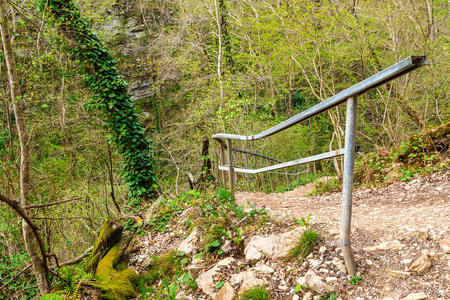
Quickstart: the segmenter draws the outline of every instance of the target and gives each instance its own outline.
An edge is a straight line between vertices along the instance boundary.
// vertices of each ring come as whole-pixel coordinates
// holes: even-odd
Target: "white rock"
[[[266,265],[259,265],[261,266],[257,266],[252,269],[253,270],[258,272],[265,273],[269,274],[274,272],[274,269]]]
[[[216,294],[216,287],[214,284],[214,277],[221,267],[227,267],[227,268],[236,260],[232,257],[228,257],[224,259],[223,259],[217,263],[214,267],[207,271],[200,274],[196,280],[196,282],[199,288],[206,294],[212,298],[215,298]]]
[[[394,240],[390,241],[386,241],[374,246],[364,248],[365,251],[371,251],[369,252],[375,251],[394,250],[399,250],[405,247],[405,245],[404,245],[397,240]]]
[[[242,276],[242,284],[239,291],[239,295],[250,289],[256,286],[260,286],[266,284],[266,280],[260,279],[256,277],[252,271],[243,271],[245,272],[241,272]]]
[[[450,238],[446,238],[448,239],[444,239],[439,242],[440,247],[441,247],[444,252],[444,253],[449,254],[450,252]]]
[[[421,300],[426,299],[428,298],[426,294],[424,292],[421,292],[417,293],[411,293],[405,297],[400,300]]]
[[[310,269],[306,272],[305,276],[307,285],[313,290],[319,293],[330,293],[334,291],[334,289],[330,286],[322,281],[321,277],[317,276],[314,272],[314,271]]]
[[[221,266],[229,268],[229,266],[236,260],[232,257],[228,257],[226,258],[225,258],[220,261],[216,264],[216,267],[221,267]]]
[[[338,281],[337,277],[326,277],[325,279],[327,283],[332,284],[332,283],[336,283]]]
[[[233,274],[230,279],[231,284],[233,285],[237,285],[241,283],[243,278],[242,275],[242,273],[237,273],[239,274]]]
[[[328,249],[324,246],[321,246],[319,249],[319,253],[325,253],[327,250]]]
[[[195,244],[198,240],[198,233],[197,228],[194,228],[194,229],[191,233],[186,239],[181,242],[177,249],[178,249],[179,252],[183,252],[187,255],[190,255],[193,251],[195,248]]]
[[[245,257],[247,261],[252,262],[259,260],[263,254],[270,258],[282,258],[286,256],[292,248],[296,246],[299,237],[304,229],[299,227],[291,231],[279,234],[274,234],[267,236],[253,236],[247,244],[244,251]],[[259,252],[261,254],[256,254]]]
[[[214,277],[217,272],[217,268],[213,266],[213,268],[207,271],[200,274],[196,280],[197,285],[199,289],[201,289],[204,293],[212,298],[215,298],[216,294],[216,292],[215,294],[216,288],[214,284]]]
[[[313,267],[318,267],[321,263],[321,261],[319,260],[312,259],[308,260],[309,264]]]
[[[412,261],[412,259],[405,259],[400,262],[403,264],[410,264]]]
[[[322,268],[318,270],[320,271],[318,272],[325,273],[329,273],[329,270],[324,268]]]
[[[313,293],[310,291],[309,291],[303,296],[302,300],[311,300],[313,296]]]
[[[301,298],[297,295],[294,295],[292,298],[292,300],[298,300]]]
[[[308,287],[307,284],[305,276],[304,276],[297,278],[296,282],[302,286],[304,287]]]

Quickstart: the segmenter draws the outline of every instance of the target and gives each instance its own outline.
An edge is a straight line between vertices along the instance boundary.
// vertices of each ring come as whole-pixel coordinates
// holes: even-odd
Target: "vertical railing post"
[[[224,149],[224,145],[222,140],[219,140],[220,148],[220,164],[221,166],[225,166],[225,158]],[[225,171],[219,171],[221,172],[220,176],[221,175],[222,184],[223,188],[226,188],[225,173]]]
[[[227,146],[228,159],[229,173],[229,186],[231,195],[231,199],[234,200],[235,199],[234,190],[234,171],[233,167],[232,148],[232,143],[230,139],[228,139],[226,140]]]
[[[348,274],[355,275],[356,271],[356,264],[351,246],[351,224],[352,204],[353,182],[354,165],[355,143],[356,116],[357,102],[357,96],[355,95],[347,99],[346,121],[345,138],[344,171],[343,178],[342,201],[341,226],[340,227],[340,243],[343,253],[344,259]]]
[[[251,191],[250,176],[249,174],[246,174],[247,183],[248,187],[248,191]],[[245,165],[247,169],[249,168],[248,153],[245,153],[245,157],[244,155],[245,161]]]

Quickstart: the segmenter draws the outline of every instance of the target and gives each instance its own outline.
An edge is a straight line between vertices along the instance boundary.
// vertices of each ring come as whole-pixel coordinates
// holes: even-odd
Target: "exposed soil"
[[[431,299],[450,299],[450,255],[439,246],[439,242],[450,237],[450,200],[449,170],[424,177],[418,177],[408,182],[397,182],[383,188],[364,188],[356,189],[353,196],[352,237],[355,254],[362,280],[354,286],[348,284],[348,280],[341,274],[337,286],[337,295],[344,299],[380,299],[387,296],[398,299],[414,292],[424,292]],[[320,229],[323,235],[323,243],[328,249],[317,258],[323,262],[341,258],[338,244],[341,193],[333,193],[320,196],[306,196],[313,189],[312,185],[306,185],[284,193],[272,194],[241,192],[236,194],[237,202],[242,205],[254,204],[268,207],[272,216],[283,222],[311,214],[311,223]],[[422,254],[428,254],[432,262],[432,268],[423,275],[407,272],[410,264]],[[365,248],[396,239],[403,245],[402,249],[392,249],[377,251],[369,251]],[[325,277],[330,274],[320,274]]]

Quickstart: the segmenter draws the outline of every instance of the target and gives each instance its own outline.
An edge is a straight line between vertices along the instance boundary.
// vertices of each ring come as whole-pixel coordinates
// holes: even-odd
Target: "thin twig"
[[[24,209],[35,208],[47,207],[50,206],[57,205],[65,203],[82,199],[82,197],[76,197],[78,198],[67,199],[69,200],[64,200],[56,202],[54,202],[46,204],[34,205],[30,205],[24,206]]]

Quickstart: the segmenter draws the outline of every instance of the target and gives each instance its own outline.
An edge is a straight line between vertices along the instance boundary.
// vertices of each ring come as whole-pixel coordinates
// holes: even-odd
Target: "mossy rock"
[[[102,298],[107,299],[128,299],[138,297],[133,285],[138,279],[138,274],[132,269],[124,268],[126,269],[118,269],[117,266],[119,265],[121,258],[120,247],[120,243],[116,243],[98,264],[96,275],[96,282],[91,284],[90,285],[99,289],[102,293]]]
[[[94,248],[85,266],[85,271],[90,273],[94,273],[99,262],[114,245],[118,243],[121,238],[123,230],[123,224],[118,220],[108,218],[104,223],[95,243]]]
[[[411,156],[411,154],[436,152],[443,153],[447,152],[450,148],[450,121],[447,123],[434,128],[429,129],[424,132],[420,134],[414,135],[411,136],[408,144],[403,147],[402,152],[398,157],[400,161],[407,161]]]

